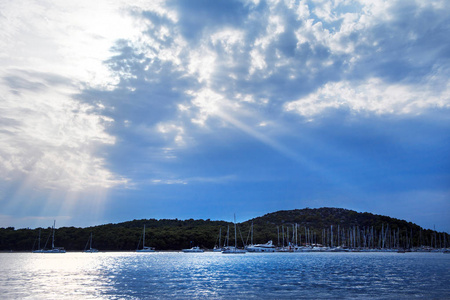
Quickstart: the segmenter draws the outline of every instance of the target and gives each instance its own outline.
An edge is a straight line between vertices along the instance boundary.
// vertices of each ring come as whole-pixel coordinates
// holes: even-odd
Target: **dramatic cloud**
[[[225,218],[238,208],[246,218],[273,210],[313,206],[336,206],[389,214],[388,203],[395,217],[416,218],[420,225],[429,226],[434,215],[448,231],[450,225],[439,212],[449,211],[449,183],[450,73],[450,3],[446,1],[305,1],[99,1],[58,2],[44,1],[0,3],[0,137],[1,205],[5,207],[2,220],[38,220],[30,208],[43,202],[49,208],[61,196],[61,208],[42,214],[77,218],[85,208],[86,199],[96,199],[98,219],[111,221],[144,217],[179,217]],[[413,199],[415,210],[401,211],[406,199]],[[427,204],[428,216],[418,216]],[[23,200],[33,193],[33,202]]]

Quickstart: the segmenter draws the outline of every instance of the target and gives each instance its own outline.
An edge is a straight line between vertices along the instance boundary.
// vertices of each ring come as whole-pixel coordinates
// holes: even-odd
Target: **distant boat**
[[[213,248],[213,252],[222,252],[225,248],[224,247],[220,247],[216,246]]]
[[[54,246],[55,234],[55,226],[56,222],[54,219],[54,224],[52,230],[52,248],[50,249],[43,249],[42,252],[36,252],[39,253],[66,253],[66,250],[62,247],[56,247]]]
[[[226,249],[225,244],[222,248],[221,245],[221,227],[219,228],[219,232],[218,241],[219,241],[218,245],[216,244],[213,249],[213,252],[221,252],[225,250]],[[228,233],[229,231],[229,226],[228,228]],[[227,237],[228,239],[228,234]],[[217,240],[216,241],[217,243]]]
[[[234,247],[230,247],[223,251],[221,252],[224,254],[244,254],[248,251],[242,249],[238,249],[237,246],[237,235],[236,222],[236,218],[234,214],[234,220],[235,238],[235,245]]]
[[[276,250],[276,248],[273,244],[272,240],[271,240],[264,244],[260,244],[250,245],[246,247],[246,250],[249,252],[275,252]]]
[[[273,244],[272,240],[269,240],[267,243],[263,244],[254,244],[253,241],[253,221],[251,224],[250,235],[251,233],[251,244],[245,247],[245,249],[249,252],[274,252],[276,251],[276,247]]]
[[[136,252],[155,252],[155,249],[152,247],[145,246],[145,226],[144,224],[143,235],[143,248],[141,249],[137,249]]]
[[[194,247],[193,247],[189,249],[182,249],[182,252],[187,253],[201,253],[205,251],[199,248],[201,247],[196,246]]]
[[[41,248],[41,228],[39,228],[38,243],[38,248],[37,250],[33,250],[32,253],[44,253],[44,249]],[[34,246],[33,247],[34,249]]]
[[[83,252],[86,253],[96,253],[99,251],[96,249],[92,248],[92,233],[91,231],[90,237],[87,242],[85,248]],[[89,245],[89,249],[87,249],[88,243]]]

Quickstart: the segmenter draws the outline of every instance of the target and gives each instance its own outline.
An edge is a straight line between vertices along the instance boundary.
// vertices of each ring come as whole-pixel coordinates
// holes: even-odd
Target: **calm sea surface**
[[[150,299],[159,298],[190,299],[194,298],[211,299],[235,298],[240,299],[313,299],[320,298],[359,299],[363,298],[392,299],[420,298],[425,299],[450,299],[450,255],[439,253],[291,253],[249,253],[242,255],[226,255],[219,253],[124,253],[82,253],[48,254],[0,253],[0,299]]]

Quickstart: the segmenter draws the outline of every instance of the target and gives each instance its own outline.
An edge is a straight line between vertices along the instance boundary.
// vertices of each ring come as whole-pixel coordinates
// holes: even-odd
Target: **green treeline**
[[[422,246],[441,248],[448,247],[450,243],[448,234],[423,229],[413,223],[388,217],[366,213],[360,213],[350,210],[334,208],[326,208],[312,209],[307,208],[299,210],[280,211],[272,213],[238,224],[238,245],[242,247],[242,241],[247,244],[251,242],[250,228],[253,223],[253,243],[264,243],[271,239],[278,246],[286,245],[290,242],[301,244],[343,245],[350,247],[370,247],[374,248],[391,247],[408,248]],[[144,224],[146,228],[146,246],[154,247],[158,250],[178,250],[191,247],[191,243],[202,248],[213,248],[218,242],[220,227],[222,232],[221,243],[225,243],[228,225],[230,229],[230,244],[234,244],[234,226],[232,222],[204,220],[192,220],[145,219],[125,222],[117,224],[108,224],[85,228],[67,227],[58,228],[55,233],[55,246],[74,251],[85,249],[91,231],[93,235],[93,247],[101,250],[136,250],[141,242]],[[51,248],[51,228],[21,229],[8,228],[0,228],[0,251],[30,251],[38,248],[39,229],[41,232],[41,249],[47,243],[47,248]]]

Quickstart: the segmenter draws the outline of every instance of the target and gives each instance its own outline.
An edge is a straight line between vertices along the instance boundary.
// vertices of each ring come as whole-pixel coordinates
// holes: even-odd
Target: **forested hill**
[[[271,223],[276,225],[291,224],[296,224],[316,229],[325,228],[332,225],[335,226],[339,225],[343,227],[351,227],[355,226],[364,227],[364,226],[368,227],[373,226],[381,228],[383,223],[385,224],[390,224],[396,228],[411,228],[415,231],[423,230],[421,227],[410,222],[389,217],[365,212],[363,213],[341,208],[325,208],[312,209],[308,208],[303,209],[287,210],[279,211],[267,214],[263,216],[247,221],[256,224],[264,224]]]
[[[250,228],[253,223],[253,243],[264,243],[272,239],[275,244],[293,242],[301,244],[312,243],[349,243],[354,242],[354,246],[363,247],[379,247],[387,245],[393,246],[410,247],[423,245],[441,248],[449,244],[449,235],[424,229],[417,225],[406,221],[369,213],[360,213],[350,210],[338,208],[327,208],[311,209],[300,209],[274,212],[238,224],[238,236],[239,244],[251,242]],[[146,245],[154,247],[158,250],[177,250],[190,247],[191,243],[206,248],[212,248],[218,241],[220,228],[222,233],[221,240],[223,245],[229,225],[230,227],[230,240],[234,241],[234,228],[232,223],[223,221],[199,220],[142,219],[115,224],[108,224],[85,228],[67,227],[57,228],[55,235],[55,246],[62,247],[75,251],[84,249],[90,233],[93,232],[93,247],[102,250],[134,250],[140,245],[144,224],[146,228]],[[0,228],[0,250],[29,251],[38,247],[38,241],[39,229],[17,229],[11,228]],[[51,244],[51,228],[41,229],[41,248],[47,243],[47,249]]]

